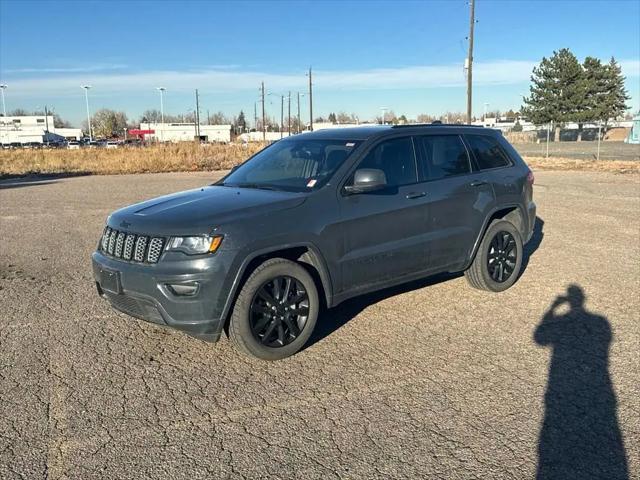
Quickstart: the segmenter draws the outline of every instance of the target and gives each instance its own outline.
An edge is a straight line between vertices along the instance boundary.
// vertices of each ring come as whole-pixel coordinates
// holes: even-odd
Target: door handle
[[[424,192],[410,192],[412,193],[408,193],[406,196],[407,199],[413,199],[420,198],[426,196],[426,193]]]
[[[475,187],[487,185],[487,182],[482,180],[475,180],[470,183],[470,187],[471,186]]]

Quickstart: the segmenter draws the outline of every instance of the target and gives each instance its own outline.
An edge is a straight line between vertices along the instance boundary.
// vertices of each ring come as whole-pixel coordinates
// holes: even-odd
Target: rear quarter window
[[[511,162],[509,158],[494,138],[482,135],[465,135],[467,142],[478,164],[479,170],[484,170],[509,166]]]

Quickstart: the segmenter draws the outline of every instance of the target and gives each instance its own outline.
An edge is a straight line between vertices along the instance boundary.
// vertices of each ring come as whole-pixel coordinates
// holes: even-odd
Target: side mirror
[[[347,194],[354,194],[371,192],[385,188],[387,184],[385,173],[379,169],[359,169],[354,172],[353,182],[351,185],[347,185],[343,188]]]

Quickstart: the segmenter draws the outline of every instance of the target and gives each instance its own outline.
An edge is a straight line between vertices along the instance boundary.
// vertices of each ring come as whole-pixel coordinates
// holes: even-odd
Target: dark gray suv
[[[533,175],[521,158],[499,132],[478,127],[445,125],[351,127],[313,132],[281,140],[265,148],[213,185],[148,200],[117,211],[110,215],[92,262],[98,292],[118,310],[137,318],[179,329],[204,340],[217,341],[224,330],[241,351],[269,361],[290,356],[304,346],[313,331],[321,308],[330,308],[351,297],[437,273],[463,271],[473,287],[497,292],[507,289],[517,280],[522,263],[523,245],[532,236],[536,208],[532,198]]]

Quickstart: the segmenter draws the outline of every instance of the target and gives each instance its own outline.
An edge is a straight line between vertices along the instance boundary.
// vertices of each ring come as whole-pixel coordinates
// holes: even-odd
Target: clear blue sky
[[[379,116],[381,105],[408,116],[465,110],[464,62],[468,29],[468,6],[465,0],[433,1],[263,1],[259,2],[83,1],[59,1],[0,0],[0,83],[6,83],[7,108],[33,109],[47,105],[77,125],[85,116],[82,84],[91,84],[91,110],[103,107],[123,110],[134,120],[147,108],[159,108],[159,96],[154,87],[166,86],[165,112],[177,114],[194,108],[193,88],[200,88],[202,114],[220,110],[233,116],[243,109],[251,119],[260,81],[264,80],[268,90],[276,94],[306,90],[305,70],[312,64],[314,71],[314,116],[340,111],[354,112],[363,119]],[[559,48],[569,47],[581,60],[588,54],[607,60],[613,55],[623,66],[633,109],[640,109],[640,1],[619,1],[515,1],[476,0],[474,113],[481,114],[486,102],[490,109],[518,108],[521,94],[527,93],[532,66]],[[267,102],[268,114],[279,116],[279,99],[273,96]],[[304,98],[303,118],[308,117]]]

